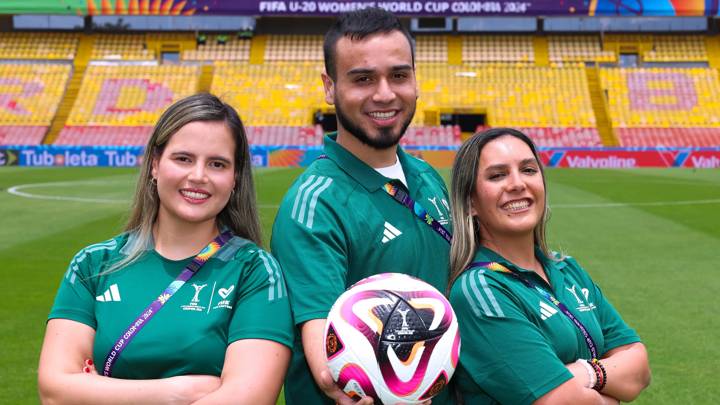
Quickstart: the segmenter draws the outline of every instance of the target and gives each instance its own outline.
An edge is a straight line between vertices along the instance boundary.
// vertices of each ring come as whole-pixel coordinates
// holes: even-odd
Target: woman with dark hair
[[[451,246],[450,300],[457,314],[463,343],[456,382],[465,404],[599,404],[633,400],[650,383],[650,373],[646,349],[633,329],[628,327],[595,283],[573,258],[552,253],[547,246],[545,235],[548,208],[544,172],[534,144],[526,135],[513,129],[495,128],[476,135],[464,143],[457,154],[452,173],[452,210],[454,237]]]
[[[177,101],[160,117],[146,148],[130,217],[124,233],[109,240],[86,247],[71,260],[50,314],[39,364],[39,390],[42,403],[174,403],[275,404],[289,360],[293,334],[292,319],[283,277],[276,261],[262,247],[252,176],[249,148],[241,120],[233,108],[209,94],[200,94]]]

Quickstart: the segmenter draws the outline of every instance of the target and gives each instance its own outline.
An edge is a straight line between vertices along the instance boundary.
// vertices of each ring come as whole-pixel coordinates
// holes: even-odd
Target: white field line
[[[112,183],[107,181],[69,181],[67,182],[59,182],[39,183],[25,184],[13,186],[6,190],[9,194],[25,198],[43,200],[66,201],[105,204],[128,204],[132,201],[128,199],[107,199],[52,195],[26,192],[21,190],[43,187],[74,187],[80,185],[101,185],[105,186]],[[278,204],[259,204],[257,208],[279,208]],[[127,184],[127,182],[115,182],[119,184]]]
[[[25,198],[44,200],[66,201],[96,203],[105,204],[127,204],[131,201],[127,199],[113,199],[91,198],[42,194],[32,193],[21,191],[33,188],[44,187],[65,187],[81,185],[107,185],[113,182],[103,181],[70,181],[66,182],[58,182],[23,184],[10,187],[7,191],[10,194]],[[606,203],[551,204],[550,208],[560,208],[579,209],[592,208],[611,208],[632,207],[655,206],[672,206],[697,205],[720,204],[720,199],[707,199],[701,200],[662,201],[646,202]],[[265,209],[271,209],[278,208],[279,204],[258,204],[258,208]]]

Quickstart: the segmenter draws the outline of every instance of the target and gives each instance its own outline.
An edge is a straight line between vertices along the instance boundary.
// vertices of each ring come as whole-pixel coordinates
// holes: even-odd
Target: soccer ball
[[[414,277],[396,273],[384,273],[363,279],[355,284],[338,298],[331,310],[326,321],[324,340],[328,366],[335,381],[349,396],[358,399],[363,396],[370,396],[377,402],[387,405],[402,404],[418,404],[435,396],[447,385],[457,366],[460,347],[460,338],[455,314],[446,298],[432,286]]]

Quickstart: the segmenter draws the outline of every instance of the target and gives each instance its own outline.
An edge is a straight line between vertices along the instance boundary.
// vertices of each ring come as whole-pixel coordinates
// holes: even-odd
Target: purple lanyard
[[[486,268],[492,271],[506,273],[519,280],[529,288],[537,291],[545,298],[554,304],[566,317],[570,319],[575,326],[579,329],[582,334],[593,359],[598,359],[598,355],[595,343],[585,326],[572,314],[568,308],[545,289],[525,276],[516,271],[514,271],[499,263],[495,262],[473,262],[465,269],[477,268],[479,267]]]
[[[112,374],[112,370],[118,357],[136,335],[176,292],[179,289],[218,251],[231,239],[232,234],[229,230],[221,234],[212,241],[190,262],[176,279],[163,291],[161,295],[150,304],[129,326],[112,347],[105,359],[103,367],[103,375],[110,377]]]
[[[385,190],[394,200],[407,207],[423,222],[429,226],[449,243],[452,241],[452,234],[446,229],[425,210],[420,204],[416,202],[401,188],[389,182],[384,185]]]

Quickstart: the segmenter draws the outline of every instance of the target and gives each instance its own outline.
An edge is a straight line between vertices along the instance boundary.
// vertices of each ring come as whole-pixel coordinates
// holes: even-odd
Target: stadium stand
[[[448,59],[448,54],[447,37],[443,36],[418,36],[416,39],[416,60],[419,62],[428,62],[447,63]]]
[[[462,143],[460,126],[445,125],[432,127],[427,126],[421,127],[411,127],[406,131],[405,135],[401,140],[401,145],[406,146],[439,146],[443,147],[450,146],[458,146]]]
[[[516,62],[533,63],[535,59],[532,36],[528,35],[467,35],[463,37],[463,43],[462,58],[463,62],[472,63],[495,62],[512,63]]]
[[[155,53],[147,48],[146,40],[144,35],[136,34],[96,34],[95,41],[91,56],[91,60],[115,60],[132,61],[155,60]]]
[[[187,61],[203,61],[224,60],[245,61],[249,60],[251,40],[247,39],[239,38],[229,35],[206,35],[203,43],[198,42],[197,49],[182,51],[181,59]]]
[[[459,127],[440,124],[440,115],[466,112],[483,115],[485,125],[523,128],[540,146],[720,146],[720,82],[716,68],[698,67],[698,63],[712,64],[712,42],[704,35],[632,34],[562,34],[539,38],[535,35],[418,35],[416,39],[417,74],[420,97],[415,118],[403,142],[407,145],[451,146],[460,144]],[[166,105],[201,88],[220,95],[237,108],[251,132],[251,143],[276,146],[312,146],[321,144],[320,128],[312,125],[314,114],[333,110],[325,104],[320,76],[322,69],[322,35],[258,35],[250,38],[229,34],[155,33],[140,34],[102,33],[0,32],[0,59],[9,64],[0,65],[0,90],[0,144],[39,144],[48,132],[74,68],[69,64],[46,64],[50,61],[79,59],[80,43],[87,44],[90,66],[77,74],[83,79],[75,102],[68,102],[69,117],[62,118],[52,137],[56,144],[143,145],[155,121]],[[641,64],[646,62],[654,67],[616,68],[620,52],[637,52]],[[167,49],[178,49],[181,65],[157,65],[159,54]],[[584,68],[586,64],[600,64],[602,68]],[[30,61],[42,61],[43,65],[26,64]]]
[[[0,59],[33,59],[52,60],[61,59],[70,60],[75,57],[78,41],[77,34],[71,33],[48,33],[26,32],[2,32],[0,35]]]
[[[246,131],[249,143],[253,145],[282,146],[318,146],[322,144],[323,132],[321,126],[317,125],[315,126],[305,126],[301,127],[297,126],[247,126]]]
[[[313,112],[325,107],[324,96],[320,75],[324,68],[320,62],[296,62],[292,63],[278,62],[259,65],[221,61],[216,63],[211,92],[224,98],[238,110],[245,124],[251,126],[302,127],[311,123]]]
[[[642,58],[647,62],[689,62],[708,61],[708,56],[705,44],[705,40],[704,36],[696,35],[686,35],[682,36],[674,35],[655,35],[653,43],[653,49],[644,53]]]
[[[717,97],[720,92],[720,84],[717,70],[708,68],[614,68],[601,70],[601,80],[603,88],[607,93],[612,124],[615,128],[622,146],[720,146],[720,102]]]
[[[275,35],[270,37],[267,43],[264,56],[265,60],[269,62],[278,61],[323,61],[323,55],[322,49],[323,39],[323,35]]]
[[[607,63],[616,62],[616,54],[611,51],[603,51],[600,39],[597,35],[565,35],[561,36],[553,35],[548,37],[549,47],[549,54],[550,62],[554,64],[559,64],[571,62],[590,62]]]
[[[90,65],[87,70],[77,99],[68,119],[55,144],[97,144],[144,145],[152,127],[164,109],[173,102],[196,92],[200,68],[196,66],[164,65],[160,66],[128,65]],[[145,132],[145,137],[138,135]]]
[[[0,144],[7,145],[36,145],[41,143],[57,109],[64,92],[70,74],[71,66],[67,64],[0,64]]]

